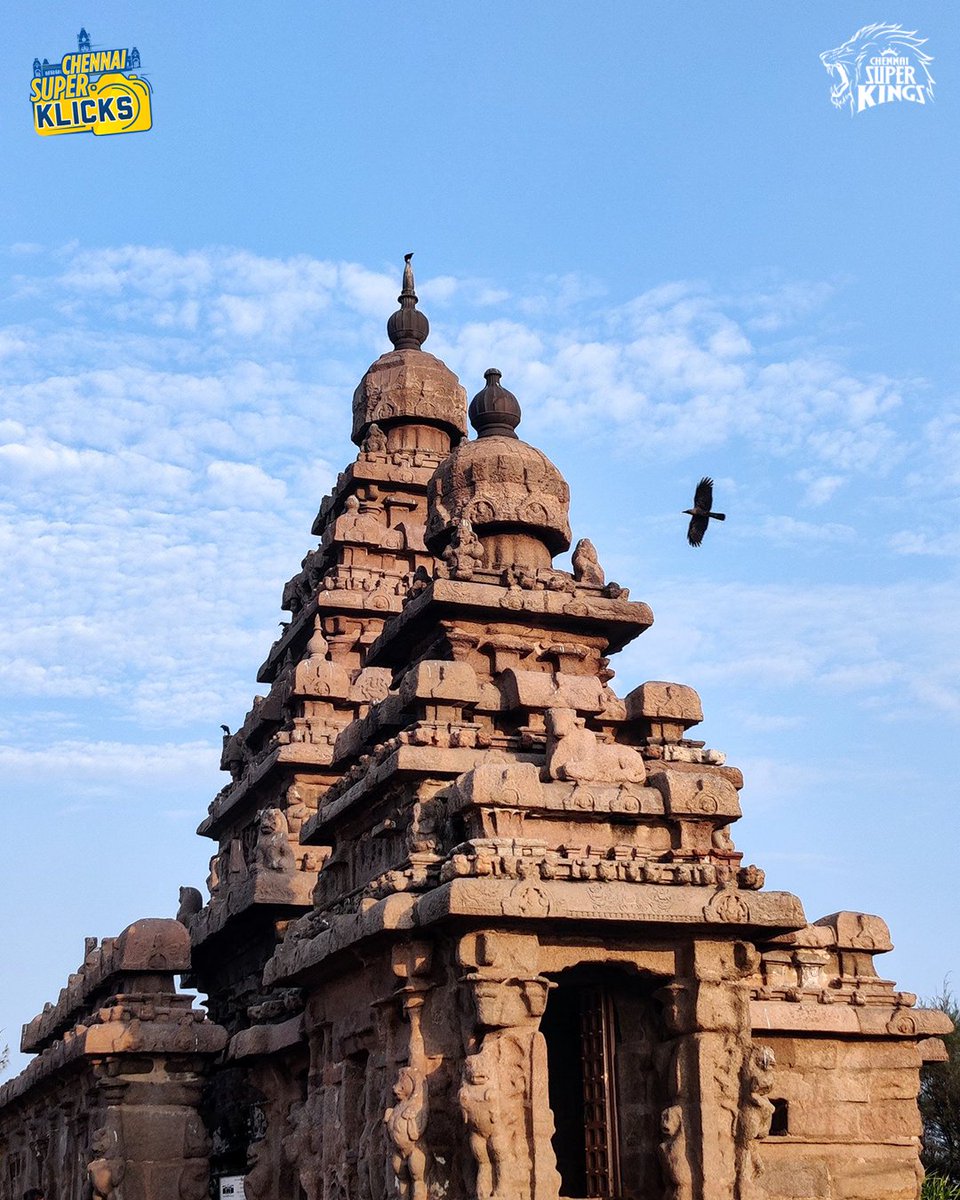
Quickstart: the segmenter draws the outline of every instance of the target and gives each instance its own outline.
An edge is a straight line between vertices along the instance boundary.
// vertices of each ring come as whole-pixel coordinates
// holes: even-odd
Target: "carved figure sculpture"
[[[396,1104],[385,1112],[384,1121],[395,1148],[390,1161],[396,1178],[400,1200],[426,1200],[427,1194],[425,1180],[426,1156],[419,1143],[425,1131],[428,1117],[426,1086],[422,1074],[409,1067],[403,1067],[393,1088]]]
[[[366,502],[362,504],[358,496],[352,494],[345,499],[343,512],[336,522],[334,535],[336,539],[353,544],[362,544],[397,549],[401,548],[404,537],[397,531],[389,528],[381,519],[384,510],[375,502]]]
[[[255,865],[268,870],[277,871],[292,871],[296,869],[296,861],[288,839],[289,833],[286,817],[280,809],[273,807],[264,809],[261,813],[255,855]]]
[[[578,541],[572,556],[572,564],[576,581],[600,586],[605,585],[605,575],[599,564],[596,550],[591,541],[585,537]]]
[[[269,1193],[270,1184],[276,1173],[275,1165],[271,1163],[268,1146],[262,1140],[251,1143],[248,1149],[247,1172],[243,1182],[245,1200],[265,1200]]]
[[[469,580],[483,560],[483,547],[476,535],[469,519],[462,516],[454,530],[450,544],[444,549],[442,557],[454,579]]]
[[[87,1172],[92,1188],[94,1200],[117,1200],[118,1189],[123,1179],[125,1166],[119,1128],[115,1119],[108,1115],[106,1124],[94,1132],[91,1142],[91,1148],[98,1156],[87,1165]]]
[[[547,745],[546,766],[547,778],[572,782],[585,781],[619,783],[642,783],[646,777],[646,767],[641,754],[631,747],[603,744],[599,742],[595,733],[586,729],[582,718],[578,718],[573,709],[551,708],[546,711]]]
[[[296,1169],[298,1178],[306,1200],[319,1200],[323,1186],[320,1139],[322,1126],[319,1098],[315,1095],[305,1102],[293,1102],[287,1117],[289,1132],[282,1140],[282,1149],[285,1157]]]
[[[754,1046],[751,1050],[745,1066],[744,1092],[738,1132],[738,1200],[753,1200],[761,1195],[757,1182],[764,1168],[756,1141],[768,1135],[775,1107],[768,1097],[773,1085],[774,1054],[768,1047]]]
[[[189,925],[189,918],[199,912],[203,905],[202,895],[198,889],[191,887],[179,887],[179,906],[176,917],[177,921],[185,925]]]
[[[467,1126],[469,1144],[476,1166],[476,1200],[492,1200],[501,1193],[505,1167],[510,1161],[510,1131],[504,1122],[501,1107],[501,1091],[494,1064],[488,1061],[489,1056],[483,1048],[479,1053],[466,1057],[464,1065],[464,1081],[458,1093],[458,1097],[464,1120]]]
[[[681,1105],[671,1105],[662,1112],[661,1127],[664,1137],[659,1146],[659,1151],[667,1189],[666,1195],[669,1200],[693,1200],[693,1181],[691,1168],[687,1156],[686,1138],[683,1123],[683,1111]]]
[[[211,857],[209,867],[209,872],[206,882],[207,888],[211,898],[214,898],[218,892],[220,887],[220,855],[216,854]]]
[[[363,450],[366,454],[373,455],[385,455],[387,451],[387,439],[384,433],[376,423],[372,423],[363,442]]]

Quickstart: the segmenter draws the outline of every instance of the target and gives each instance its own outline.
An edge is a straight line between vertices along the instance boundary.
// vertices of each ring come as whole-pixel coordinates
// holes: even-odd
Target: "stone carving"
[[[768,1135],[775,1108],[769,1097],[774,1081],[774,1053],[766,1046],[752,1046],[745,1063],[742,1102],[737,1139],[738,1181],[737,1200],[760,1200],[763,1194],[758,1182],[763,1169],[763,1165],[756,1140]]]
[[[583,720],[571,709],[550,708],[546,714],[547,747],[546,752],[546,778],[574,782],[582,781],[628,783],[644,783],[646,776],[646,766],[639,752],[630,747],[600,743],[595,733],[585,728]]]
[[[476,1200],[491,1200],[500,1194],[505,1165],[509,1160],[509,1130],[505,1127],[500,1105],[501,1095],[493,1064],[489,1063],[482,1052],[467,1057],[464,1063],[464,1081],[458,1093],[462,1114],[468,1130],[468,1140],[476,1167]]]
[[[212,901],[219,893],[221,881],[220,878],[221,869],[220,854],[214,854],[209,861],[209,873],[205,883]]]
[[[717,890],[713,897],[703,910],[704,919],[711,922],[743,923],[749,920],[750,914],[750,909],[748,904],[733,884],[726,884]]]
[[[575,581],[602,587],[605,583],[605,575],[599,564],[596,549],[588,538],[581,538],[573,551],[572,560]]]
[[[513,436],[520,406],[494,381],[478,404],[480,438],[463,444],[465,398],[452,373],[417,347],[425,334],[409,272],[392,338],[399,347],[371,366],[355,396],[354,440],[363,447],[319,509],[312,548],[283,592],[286,621],[259,675],[270,688],[221,748],[230,779],[201,828],[217,844],[205,909],[194,889],[182,889],[179,919],[90,946],[57,1001],[24,1029],[24,1048],[37,1058],[0,1090],[1,1195],[18,1196],[43,1173],[58,1197],[128,1200],[203,1200],[209,1168],[197,1108],[209,1111],[220,1163],[238,1163],[252,1141],[246,1192],[268,1200],[530,1200],[585,1194],[580,1179],[557,1177],[550,1096],[581,1087],[558,1125],[582,1113],[619,1158],[620,1182],[589,1191],[672,1200],[760,1200],[761,1180],[771,1195],[904,1197],[914,1183],[917,1064],[945,1027],[878,975],[872,957],[890,946],[885,925],[867,914],[839,913],[809,927],[795,899],[763,891],[762,871],[742,864],[728,830],[739,814],[740,773],[687,733],[703,717],[697,693],[676,683],[647,682],[620,700],[611,688],[610,656],[649,626],[653,614],[605,576],[586,538],[574,549],[571,572],[553,569],[553,557],[569,544],[566,483],[542,453]],[[768,1141],[772,1059],[752,1041],[754,1033],[780,1054],[785,1093],[794,1098],[789,1137]],[[229,1033],[193,1010],[163,973],[187,971]]]
[[[247,875],[247,866],[242,841],[238,838],[231,838],[227,846],[225,854],[227,883],[233,885]]]
[[[378,504],[370,502],[362,502],[356,494],[351,494],[345,500],[342,514],[335,523],[334,536],[337,540],[347,544],[376,546],[381,548],[400,549],[403,537],[395,530],[391,530],[379,519],[383,512]]]
[[[450,436],[462,437],[467,433],[466,410],[466,394],[454,373],[442,362],[423,350],[395,349],[381,356],[366,372],[353,395],[353,436],[355,443],[360,441],[369,423],[406,418],[408,422],[427,420],[441,426],[445,432],[445,441],[438,444],[446,453],[450,443]]]
[[[185,925],[190,925],[190,918],[197,914],[203,906],[203,899],[199,890],[193,887],[181,887],[179,891],[179,906],[176,917],[177,921]]]
[[[460,580],[468,580],[472,578],[476,569],[481,565],[484,553],[482,544],[476,535],[469,519],[465,516],[460,518],[455,527],[449,544],[443,551],[441,556],[449,571],[452,578]]]
[[[321,1161],[323,1118],[318,1096],[315,1092],[307,1102],[293,1102],[287,1117],[288,1133],[282,1138],[282,1149],[287,1161],[295,1167],[301,1187],[307,1200],[321,1200],[323,1181]]]
[[[426,1156],[420,1143],[426,1130],[428,1115],[426,1082],[420,1071],[408,1066],[401,1069],[393,1091],[396,1103],[385,1112],[384,1121],[394,1147],[391,1162],[396,1179],[400,1200],[426,1200],[427,1193],[425,1180]]]
[[[285,815],[279,808],[266,808],[261,812],[255,854],[255,865],[260,868],[272,871],[296,871],[296,861],[293,850],[289,842],[289,832]]]
[[[370,456],[385,456],[387,452],[387,438],[377,423],[372,423],[369,428],[362,444],[363,452]]]
[[[458,1097],[476,1169],[476,1200],[508,1200],[522,1193],[523,1185],[520,1178],[525,1154],[522,1109],[524,1087],[522,1073],[515,1069],[503,1075],[497,1051],[502,1047],[497,1039],[488,1037],[479,1052],[465,1058],[463,1080]]]
[[[105,1124],[95,1131],[91,1140],[91,1151],[97,1156],[88,1163],[87,1172],[95,1200],[119,1200],[118,1189],[123,1181],[125,1172],[124,1149],[119,1114],[115,1108],[107,1111]]]
[[[554,553],[564,550],[570,545],[570,530],[568,518],[569,490],[559,471],[542,452],[514,437],[480,437],[475,440],[462,442],[439,466],[430,483],[426,536],[427,545],[435,548],[449,529],[465,515],[482,535],[486,526],[493,524],[525,526]],[[542,554],[524,565],[549,567],[549,554]]]
[[[658,1147],[664,1176],[668,1186],[667,1200],[693,1200],[693,1176],[688,1157],[687,1142],[684,1126],[684,1115],[682,1105],[674,1104],[664,1109],[661,1119],[661,1130],[664,1136]]]

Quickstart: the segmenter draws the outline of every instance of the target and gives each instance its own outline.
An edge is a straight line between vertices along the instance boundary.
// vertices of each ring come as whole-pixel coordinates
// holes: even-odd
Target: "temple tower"
[[[282,607],[291,615],[257,675],[270,689],[256,698],[240,729],[224,736],[221,765],[232,777],[212,803],[197,832],[215,840],[206,901],[195,888],[182,892],[181,918],[190,926],[194,965],[189,981],[208,994],[211,1014],[236,1034],[255,1018],[295,1012],[298,1002],[296,989],[263,988],[262,970],[291,919],[312,909],[312,894],[329,848],[299,844],[301,828],[316,813],[319,798],[341,778],[351,760],[338,744],[343,735],[363,722],[372,706],[388,697],[392,674],[387,668],[367,665],[368,652],[390,615],[398,612],[417,571],[429,578],[435,566],[424,542],[427,485],[436,468],[466,433],[466,395],[453,372],[421,348],[430,328],[419,309],[408,255],[398,309],[386,325],[393,347],[368,368],[353,396],[353,440],[360,449],[322,504],[311,531],[321,539],[283,590]],[[245,1169],[248,1115],[258,1098],[241,1071],[221,1075],[209,1112],[224,1154],[216,1167],[240,1173]]]
[[[198,831],[216,842],[206,895],[183,887],[177,921],[150,918],[87,948],[61,995],[24,1028],[22,1047],[37,1057],[0,1091],[0,1200],[16,1200],[38,1183],[52,1200],[202,1200],[218,1191],[263,1200],[918,1200],[920,1181],[918,1091],[921,1062],[941,1057],[949,1022],[876,974],[874,956],[892,948],[886,924],[874,915],[841,911],[809,924],[796,896],[765,890],[763,870],[744,863],[730,832],[740,813],[741,772],[689,733],[704,718],[696,691],[682,684],[650,681],[618,696],[609,658],[654,623],[651,609],[605,575],[591,541],[579,538],[568,570],[554,560],[571,546],[568,487],[556,465],[517,435],[521,406],[492,367],[468,412],[477,437],[466,441],[466,395],[451,370],[421,348],[428,332],[407,255],[399,307],[387,324],[393,348],[369,367],[353,397],[353,438],[360,450],[323,503],[313,529],[319,540],[282,593],[288,620],[258,674],[267,689],[223,745],[222,766],[231,775]],[[209,1017],[174,989],[176,973],[208,994]]]
[[[697,693],[680,683],[647,682],[618,697],[609,657],[652,625],[653,612],[605,574],[589,539],[577,541],[569,571],[553,561],[571,546],[568,487],[555,464],[517,435],[521,406],[493,368],[469,408],[476,438],[464,441],[465,395],[450,370],[420,349],[427,332],[407,260],[399,309],[387,326],[394,348],[369,369],[354,396],[353,438],[362,449],[322,506],[313,531],[322,539],[283,593],[291,618],[259,674],[270,687],[223,749],[232,778],[200,830],[218,840],[208,903],[180,914],[192,933],[195,981],[210,994],[211,1015],[233,1034],[206,1109],[221,1170],[245,1171],[246,1200],[556,1200],[561,1197],[728,1200],[807,1196],[905,1200],[915,1194],[919,1168],[916,1090],[920,1060],[943,1025],[875,973],[871,957],[890,946],[880,918],[842,912],[809,926],[796,896],[765,890],[762,869],[744,865],[730,833],[740,813],[741,772],[689,733],[703,718]]]

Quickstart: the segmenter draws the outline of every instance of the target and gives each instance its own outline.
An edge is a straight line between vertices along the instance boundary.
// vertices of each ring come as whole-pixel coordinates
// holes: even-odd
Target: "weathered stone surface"
[[[84,961],[57,1003],[24,1028],[24,1046],[41,1051],[21,1074],[0,1088],[0,1151],[4,1165],[0,1186],[2,1200],[18,1200],[27,1187],[42,1186],[51,1197],[90,1195],[128,1200],[203,1199],[209,1186],[210,1143],[199,1114],[202,1081],[226,1045],[228,1035],[174,989],[173,974],[189,967],[189,934],[182,924],[168,920],[143,920],[99,944],[90,938]]]
[[[512,709],[519,708],[541,709],[558,708],[572,709],[582,713],[600,713],[605,705],[601,681],[595,677],[546,673],[542,671],[524,671],[508,668],[501,676],[499,683],[505,707]]]
[[[381,356],[368,370],[355,391],[353,399],[353,440],[359,445],[374,422],[386,431],[401,418],[441,426],[457,437],[466,436],[466,394],[453,372],[443,363],[425,351],[409,349],[395,349]]]

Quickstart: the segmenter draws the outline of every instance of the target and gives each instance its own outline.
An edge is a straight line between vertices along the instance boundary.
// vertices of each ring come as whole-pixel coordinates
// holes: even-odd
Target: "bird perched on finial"
[[[713,479],[704,476],[696,486],[693,509],[682,510],[691,517],[687,534],[687,539],[690,545],[695,547],[700,546],[710,519],[725,520],[725,514],[711,511],[713,500]]]

